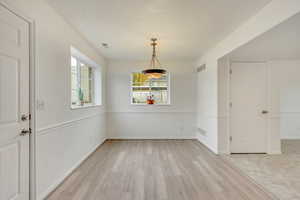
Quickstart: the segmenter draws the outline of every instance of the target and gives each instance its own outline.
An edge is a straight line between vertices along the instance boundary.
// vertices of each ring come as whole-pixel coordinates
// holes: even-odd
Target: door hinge
[[[229,105],[230,109],[232,106],[232,102],[230,102]]]
[[[231,135],[229,139],[230,141],[231,143],[232,141],[232,137]]]
[[[230,69],[229,73],[232,74],[232,69]]]
[[[32,118],[32,115],[30,113],[29,115],[29,120],[33,119]]]

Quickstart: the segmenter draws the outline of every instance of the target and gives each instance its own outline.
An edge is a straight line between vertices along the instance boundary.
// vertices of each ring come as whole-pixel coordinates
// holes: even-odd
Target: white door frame
[[[28,173],[30,174],[29,181],[29,199],[31,200],[35,200],[36,198],[36,108],[35,104],[36,94],[35,83],[36,77],[35,62],[36,58],[35,53],[35,21],[27,16],[21,11],[13,6],[8,4],[2,0],[0,0],[0,6],[2,6],[19,17],[21,18],[29,24],[29,68],[30,72],[29,73],[30,89],[29,94],[30,92],[30,98],[29,100],[30,104],[30,108],[29,108],[31,116],[30,125],[32,132],[30,135],[29,158],[30,158],[29,165],[30,172]]]
[[[263,61],[236,61],[232,60],[228,62],[229,68],[229,70],[228,75],[229,73],[229,78],[227,79],[228,83],[228,95],[227,93],[228,101],[228,118],[227,122],[228,140],[228,153],[231,154],[231,125],[230,127],[231,119],[231,108],[230,104],[231,100],[231,74],[230,76],[231,71],[231,67],[233,63],[262,63],[266,65],[267,70],[266,81],[265,79],[266,85],[266,93],[267,98],[266,103],[266,108],[269,112],[269,113],[266,120],[266,131],[267,137],[266,146],[266,153],[268,154],[272,154],[270,140],[271,142],[271,130],[270,123],[271,125],[270,118],[271,120],[271,115],[270,110],[271,112],[270,103],[270,92],[269,94],[270,88],[270,68],[267,62]]]

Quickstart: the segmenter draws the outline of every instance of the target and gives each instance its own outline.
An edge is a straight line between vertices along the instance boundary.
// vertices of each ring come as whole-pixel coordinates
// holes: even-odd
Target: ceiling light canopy
[[[152,40],[151,45],[153,47],[153,51],[151,60],[150,64],[150,68],[144,70],[141,72],[149,77],[147,78],[153,78],[157,79],[161,77],[163,75],[167,73],[167,71],[163,69],[161,69],[161,65],[160,62],[157,57],[156,53],[157,39],[152,37],[151,42]],[[156,66],[157,63],[159,67]]]

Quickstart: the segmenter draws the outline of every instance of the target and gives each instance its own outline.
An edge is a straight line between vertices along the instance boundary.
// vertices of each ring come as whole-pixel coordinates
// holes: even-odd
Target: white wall
[[[218,153],[218,122],[219,118],[218,109],[218,60],[232,51],[248,42],[294,15],[300,12],[300,1],[296,0],[274,0],[256,14],[222,41],[218,45],[207,52],[197,61],[197,66],[205,63],[207,67],[207,71],[204,73],[200,73],[198,79],[198,98],[197,123],[199,127],[205,129],[207,132],[207,137],[198,137],[198,139],[214,152]]]
[[[166,62],[162,61],[163,65],[170,73],[171,105],[158,106],[140,105],[131,105],[130,94],[131,90],[130,85],[131,72],[140,71],[148,66],[150,62],[126,61],[110,61],[108,65],[107,80],[107,97],[109,137],[110,138],[160,139],[189,138],[194,138],[195,132],[195,95],[196,91],[195,72],[191,62]]]
[[[268,117],[268,125],[270,129],[268,140],[268,152],[273,154],[281,152],[280,145],[280,139],[300,139],[300,64],[300,60],[273,60],[269,61],[265,61],[268,68],[268,76],[266,80],[268,79],[268,108],[269,112]],[[230,153],[229,146],[229,132],[228,128],[229,112],[229,73],[230,63],[229,59],[225,58],[219,61],[218,76],[218,112],[219,116],[218,125],[219,130],[218,133],[218,149],[220,153]]]
[[[225,58],[220,59],[218,63],[218,152],[221,154],[229,154],[230,152],[230,138],[229,125],[228,127],[230,116],[229,104],[230,94],[230,61],[228,57],[223,57]]]
[[[270,61],[268,64],[270,68],[270,75],[271,79],[270,83],[271,85],[270,89],[271,99],[271,113],[273,118],[280,119],[280,134],[282,139],[300,139],[300,74],[300,60],[283,60],[279,61]]]
[[[39,200],[46,196],[74,167],[100,144],[106,136],[105,111],[105,107],[101,106],[92,108],[73,110],[70,109],[70,46],[72,45],[103,67],[103,79],[105,72],[105,60],[75,31],[43,0],[0,0],[10,6],[14,7],[25,15],[34,20],[36,25],[36,87],[37,97],[39,101],[44,101],[44,107],[37,111],[37,162],[36,166],[37,170],[37,195]]]
[[[197,74],[197,116],[197,120],[196,124],[198,131],[196,136],[199,140],[214,152],[217,153],[217,125],[216,127],[217,121],[217,81],[217,77],[213,76],[215,72],[207,62],[206,66],[206,70],[202,71]]]

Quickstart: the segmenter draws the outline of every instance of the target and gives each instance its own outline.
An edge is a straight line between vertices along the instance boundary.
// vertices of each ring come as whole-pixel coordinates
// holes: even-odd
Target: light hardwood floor
[[[192,140],[135,140],[133,141],[107,141],[94,153],[48,197],[48,200],[68,200],[72,199],[81,200],[218,200],[264,200],[275,199],[267,193],[224,160],[210,152],[202,145],[198,141]]]

